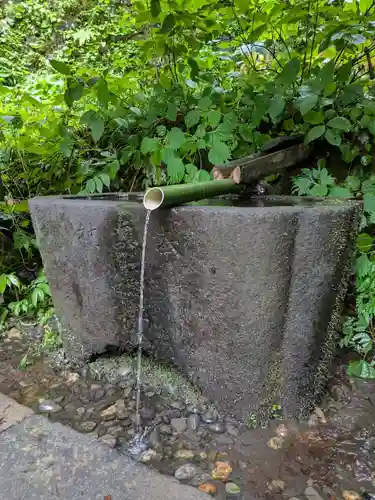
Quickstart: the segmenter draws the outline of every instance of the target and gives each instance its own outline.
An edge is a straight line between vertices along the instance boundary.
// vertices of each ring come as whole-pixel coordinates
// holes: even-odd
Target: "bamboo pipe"
[[[154,210],[161,207],[165,207],[210,198],[219,195],[231,193],[239,193],[244,188],[237,184],[231,179],[223,179],[219,180],[215,180],[198,183],[183,184],[167,186],[155,187],[148,189],[143,198],[143,204],[147,210]]]

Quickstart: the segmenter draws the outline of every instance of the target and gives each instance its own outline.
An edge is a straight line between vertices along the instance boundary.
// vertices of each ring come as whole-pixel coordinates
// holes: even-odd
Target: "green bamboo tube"
[[[237,193],[241,191],[241,186],[234,183],[232,179],[225,179],[221,180],[214,180],[205,182],[155,187],[148,189],[143,198],[143,203],[146,209],[150,210],[154,210],[160,207],[172,206],[213,197],[217,195],[232,193]]]

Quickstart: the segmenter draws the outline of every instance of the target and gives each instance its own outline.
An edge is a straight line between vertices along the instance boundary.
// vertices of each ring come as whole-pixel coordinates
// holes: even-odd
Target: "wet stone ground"
[[[219,499],[243,499],[336,500],[375,499],[375,382],[346,379],[343,366],[339,366],[321,408],[317,408],[308,422],[273,420],[267,429],[251,429],[219,415],[192,391],[188,396],[189,402],[178,396],[178,392],[166,396],[160,388],[146,387],[142,394],[141,420],[147,436],[137,459],[164,474],[173,475],[179,480],[202,489]],[[134,380],[126,377],[119,383],[97,380],[90,375],[94,371],[86,367],[78,372],[62,368],[55,368],[51,358],[39,358],[24,369],[19,368],[21,360],[33,343],[16,328],[12,328],[0,341],[0,391],[38,412],[82,432],[91,434],[123,453],[127,453],[136,433]]]

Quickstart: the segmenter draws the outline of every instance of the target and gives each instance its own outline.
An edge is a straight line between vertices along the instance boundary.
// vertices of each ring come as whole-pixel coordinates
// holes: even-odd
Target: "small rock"
[[[198,414],[190,414],[187,420],[187,426],[188,430],[192,432],[196,432],[198,429],[200,425],[200,418]]]
[[[197,473],[197,469],[195,465],[188,463],[187,463],[178,468],[175,472],[174,477],[179,480],[185,480],[193,478],[196,474]]]
[[[180,449],[182,450],[178,450],[174,455],[174,459],[175,458],[179,460],[188,460],[194,458],[195,454],[192,450],[184,449]]]
[[[207,460],[208,456],[206,452],[200,452],[199,455],[200,459],[205,460]],[[216,454],[215,457],[216,459]]]
[[[281,492],[284,491],[285,487],[285,483],[283,480],[279,479],[274,479],[276,480],[272,480],[268,485],[268,489],[271,491]]]
[[[159,428],[161,434],[166,435],[172,435],[173,433],[172,427],[169,425],[161,425]]]
[[[82,416],[85,412],[85,408],[83,407],[79,407],[78,409],[77,407],[76,413],[77,411],[78,415]]]
[[[279,424],[276,429],[276,435],[279,437],[284,438],[288,436],[289,432],[289,431],[286,425],[284,424]]]
[[[91,384],[90,387],[90,391],[95,392],[97,390],[102,388],[102,385],[100,384]]]
[[[239,432],[235,425],[231,424],[232,423],[227,423],[226,426],[226,432],[231,436],[236,437],[238,436]]]
[[[22,338],[22,334],[21,333],[18,329],[13,327],[13,328],[10,329],[7,334],[8,339],[20,340]]]
[[[58,412],[62,410],[62,407],[58,404],[52,400],[45,400],[41,402],[40,403],[38,408],[40,412],[45,413],[54,413]]]
[[[230,496],[239,495],[241,491],[238,485],[237,484],[232,482],[228,482],[225,486],[226,493]]]
[[[324,414],[324,413],[321,408],[317,406],[314,411],[314,412],[317,416],[319,420],[322,424],[326,424],[327,422],[327,420]]]
[[[92,398],[92,401],[97,402],[101,400],[105,395],[105,390],[102,388],[101,388],[97,390],[92,394],[91,400]]]
[[[180,400],[175,400],[177,401],[173,401],[169,404],[171,408],[176,409],[180,411],[182,411],[184,410],[186,406],[184,402]]]
[[[91,432],[95,429],[97,425],[95,422],[91,421],[84,421],[86,422],[82,422],[79,426],[79,430],[86,433]]]
[[[343,498],[346,500],[361,500],[361,495],[358,493],[354,491],[350,491],[346,490],[344,491],[343,492]]]
[[[106,421],[113,420],[117,415],[117,409],[115,404],[114,404],[110,406],[102,411],[101,410],[100,416]]]
[[[212,472],[212,478],[213,480],[226,481],[229,479],[228,478],[232,471],[232,468],[229,462],[223,461],[218,461],[216,462],[215,463],[215,468]]]
[[[109,434],[105,434],[99,438],[100,440],[101,441],[112,448],[113,448],[116,446],[117,442],[117,438]]]
[[[56,397],[55,396],[54,401],[59,404],[63,402],[65,398],[65,396],[58,396],[60,397]]]
[[[173,418],[171,421],[171,425],[174,431],[180,433],[184,432],[186,430],[187,426],[187,419],[185,418]]]
[[[318,492],[311,486],[309,486],[305,491],[305,496],[306,496],[308,500],[324,500]]]
[[[212,483],[204,483],[200,485],[199,486],[199,490],[207,494],[214,495],[216,495],[215,494],[217,490],[216,486]]]
[[[86,378],[88,375],[89,370],[87,366],[85,366],[81,368],[80,373],[83,378]]]
[[[157,451],[162,451],[162,443],[160,435],[160,431],[159,428],[155,428],[150,434],[148,438],[148,441],[152,448],[156,450]]]
[[[207,424],[211,424],[217,421],[218,417],[216,410],[208,410],[202,414],[201,418],[203,422]]]
[[[209,425],[208,427],[210,431],[216,433],[221,434],[225,432],[225,424],[221,422],[217,422]]]
[[[230,436],[225,434],[222,434],[215,437],[215,442],[219,445],[231,445],[234,443],[234,439]]]
[[[269,447],[275,450],[282,448],[282,447],[284,443],[284,439],[281,437],[277,436],[272,438],[267,442],[268,447]]]
[[[204,411],[203,407],[202,406],[198,404],[196,405],[191,404],[187,406],[187,409],[188,413],[193,414],[197,414],[199,415],[203,413]]]
[[[152,421],[155,416],[155,410],[152,408],[144,408],[140,411],[140,415],[143,422]]]
[[[153,449],[149,449],[147,450],[142,452],[139,459],[141,463],[147,463],[156,458],[157,458],[158,453],[154,450]]]

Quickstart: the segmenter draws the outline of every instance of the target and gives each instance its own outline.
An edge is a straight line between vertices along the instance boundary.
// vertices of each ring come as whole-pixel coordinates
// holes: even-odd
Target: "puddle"
[[[225,498],[225,485],[223,481],[210,479],[216,461],[229,462],[232,469],[229,480],[240,487],[242,500],[306,498],[304,492],[308,486],[315,488],[323,500],[343,499],[343,490],[374,492],[375,450],[375,383],[357,380],[350,382],[345,378],[343,366],[339,364],[335,378],[330,383],[330,395],[325,398],[320,412],[308,424],[291,421],[271,421],[268,428],[249,429],[214,412],[202,401],[188,402],[177,394],[166,395],[160,388],[143,387],[140,411],[142,425],[147,431],[142,442],[142,449],[137,449],[138,459],[165,474],[175,474],[178,470],[180,481],[197,486],[207,482],[215,485],[217,498]],[[126,378],[118,383],[94,379],[86,368],[79,373],[61,369],[54,370],[49,359],[38,359],[24,370],[19,370],[19,363],[29,347],[25,338],[12,337],[0,340],[0,391],[38,412],[43,412],[51,419],[72,427],[80,432],[90,433],[125,454],[136,435],[136,392],[133,378]]]

